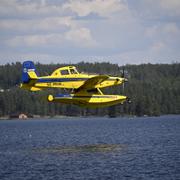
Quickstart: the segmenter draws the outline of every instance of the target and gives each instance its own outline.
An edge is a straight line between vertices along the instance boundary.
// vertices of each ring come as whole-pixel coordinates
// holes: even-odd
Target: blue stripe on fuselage
[[[59,82],[63,82],[78,81],[84,81],[90,78],[50,78],[44,79],[46,78],[40,78],[42,79],[38,79],[37,82],[40,83],[44,83]]]
[[[37,80],[37,83],[49,83],[53,82],[51,83],[56,82],[63,82],[78,81],[85,81],[91,78],[41,78]],[[116,81],[113,79],[108,79],[108,81]]]

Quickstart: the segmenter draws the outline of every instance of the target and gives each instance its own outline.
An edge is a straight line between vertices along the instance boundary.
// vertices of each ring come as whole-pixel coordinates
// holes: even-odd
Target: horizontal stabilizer
[[[35,72],[33,71],[29,71],[28,74],[30,78],[31,79],[36,80],[34,79],[38,79],[38,78]]]

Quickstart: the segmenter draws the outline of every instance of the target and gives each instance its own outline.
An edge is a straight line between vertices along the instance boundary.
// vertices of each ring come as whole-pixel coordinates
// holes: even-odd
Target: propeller
[[[125,69],[123,65],[122,74],[123,79],[125,76]]]
[[[123,82],[122,87],[122,92],[124,95],[125,83],[126,82]]]
[[[127,75],[127,71],[125,71],[124,65],[121,72],[122,72],[122,73],[121,77],[125,79],[124,80],[122,86],[122,91],[124,95],[124,93],[125,89],[124,91],[125,87],[125,82],[129,82],[128,81],[125,77],[125,72]]]
[[[128,76],[129,79],[129,75],[127,69],[126,71],[123,65],[122,71],[120,72],[122,72],[122,76],[120,77],[124,78],[124,80],[122,84],[122,89],[123,95],[125,92],[125,83],[129,81],[128,80],[126,77]],[[129,104],[132,103],[131,99],[127,97],[127,101]]]

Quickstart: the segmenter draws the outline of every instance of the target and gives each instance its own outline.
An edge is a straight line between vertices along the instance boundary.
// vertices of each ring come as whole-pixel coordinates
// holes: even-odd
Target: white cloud
[[[119,64],[134,64],[151,63],[165,63],[180,62],[179,60],[180,58],[180,52],[175,52],[177,51],[173,48],[168,46],[163,42],[159,42],[161,41],[153,43],[151,46],[147,47],[149,48],[135,50],[127,51],[117,54],[113,55],[114,59],[119,59]]]
[[[173,35],[178,35],[179,34],[180,36],[180,28],[175,24],[177,23],[166,23],[164,26],[164,30],[162,30],[166,33]]]
[[[75,0],[70,0],[70,1],[64,4],[63,7],[65,9],[69,9],[76,13],[80,16],[86,16],[91,13],[96,13],[102,16],[107,16],[122,10],[126,9],[126,7],[122,1],[120,0],[106,0],[108,1],[102,0],[94,0],[90,1],[80,0],[73,1]]]
[[[92,47],[96,46],[96,43],[91,36],[90,30],[85,28],[81,28],[79,29],[72,29],[69,31],[63,34],[51,33],[53,34],[33,35],[15,36],[15,37],[7,39],[6,42],[6,44],[12,47],[25,47],[23,46],[30,47],[37,47],[41,48],[45,47],[54,46],[54,48],[58,48],[56,47],[59,46],[59,48],[66,46],[69,47],[73,46],[78,47]],[[69,41],[69,46],[68,44]]]
[[[158,53],[164,49],[166,48],[166,47],[165,43],[161,42],[157,42],[153,44],[151,48],[152,52],[154,52]]]
[[[52,1],[48,0],[0,0],[0,53],[4,58],[9,57],[14,55],[18,58],[29,56],[35,58],[39,55],[41,60],[54,57],[54,61],[63,55],[77,61],[85,60],[92,61],[98,60],[99,61],[108,60],[112,62],[130,63],[137,62],[143,62],[154,61],[151,59],[161,59],[161,63],[166,58],[174,58],[179,59],[180,35],[179,16],[180,18],[180,0],[140,0],[136,1],[126,0],[57,0]]]
[[[155,36],[157,37],[159,36],[161,37],[163,35],[167,37],[167,36],[171,36],[169,37],[180,35],[180,28],[175,24],[177,23],[165,23],[161,24],[156,24],[150,27],[147,27],[145,31],[145,35],[148,37],[152,37],[151,38]]]
[[[166,45],[173,46],[173,44],[175,45],[179,44],[180,38],[180,29],[175,22],[171,23],[167,22],[167,23],[156,24],[151,27],[147,27],[145,31],[145,36],[153,41],[158,42],[156,41],[161,41],[166,42]],[[171,42],[171,45],[170,44]]]
[[[11,30],[26,33],[30,33],[40,31],[46,31],[50,32],[51,31],[60,30],[64,28],[69,28],[75,26],[75,24],[71,19],[71,17],[51,17],[49,18],[24,20],[25,19],[15,19],[1,20],[0,23],[0,27],[1,31]]]
[[[79,28],[81,29],[77,29],[73,30],[75,29],[69,31],[65,34],[65,38],[69,41],[79,45],[81,47],[95,47],[97,44],[97,42],[92,38],[90,30],[86,28]]]
[[[31,15],[35,16],[39,15],[43,16],[48,15],[61,14],[64,12],[62,8],[61,4],[49,4],[45,2],[47,1],[38,1],[40,0],[32,1],[22,1],[12,0],[8,1],[4,0],[1,0],[0,5],[1,3],[0,10],[0,15],[7,15],[15,16],[15,17],[19,16],[23,14],[24,16],[25,17]]]
[[[133,11],[135,10],[137,15],[139,15],[142,19],[147,20],[164,21],[172,20],[170,21],[172,21],[180,17],[180,10],[179,12],[180,6],[180,1],[178,0],[155,0],[157,1],[151,0],[138,0],[137,2],[133,4]],[[131,5],[131,0],[127,0],[128,1]]]
[[[156,4],[160,5],[158,6],[167,12],[171,15],[177,16],[175,15],[178,15],[179,17],[180,13],[180,1],[178,0],[160,0],[156,2],[158,3]]]
[[[55,55],[47,53],[44,52],[44,53],[29,52],[25,53],[18,53],[14,52],[13,54],[9,53],[8,54],[6,53],[1,53],[0,56],[0,64],[4,64],[8,62],[9,63],[18,62],[16,61],[21,62],[22,62],[26,60],[33,60],[34,62],[49,63],[71,63],[71,59],[70,58],[57,55]]]
[[[9,39],[5,42],[10,46],[15,47],[26,47],[24,46],[29,47],[36,47],[36,48],[40,46],[45,46],[54,45],[62,43],[62,35],[56,34],[50,34],[46,35],[29,35],[21,36],[17,36],[11,39]]]

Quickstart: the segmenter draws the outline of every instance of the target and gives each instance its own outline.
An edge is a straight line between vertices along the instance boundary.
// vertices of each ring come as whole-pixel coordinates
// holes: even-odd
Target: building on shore
[[[21,114],[12,114],[8,117],[11,119],[20,119],[25,120],[23,119],[33,118],[33,116],[32,115],[28,115],[24,113],[19,113]]]

